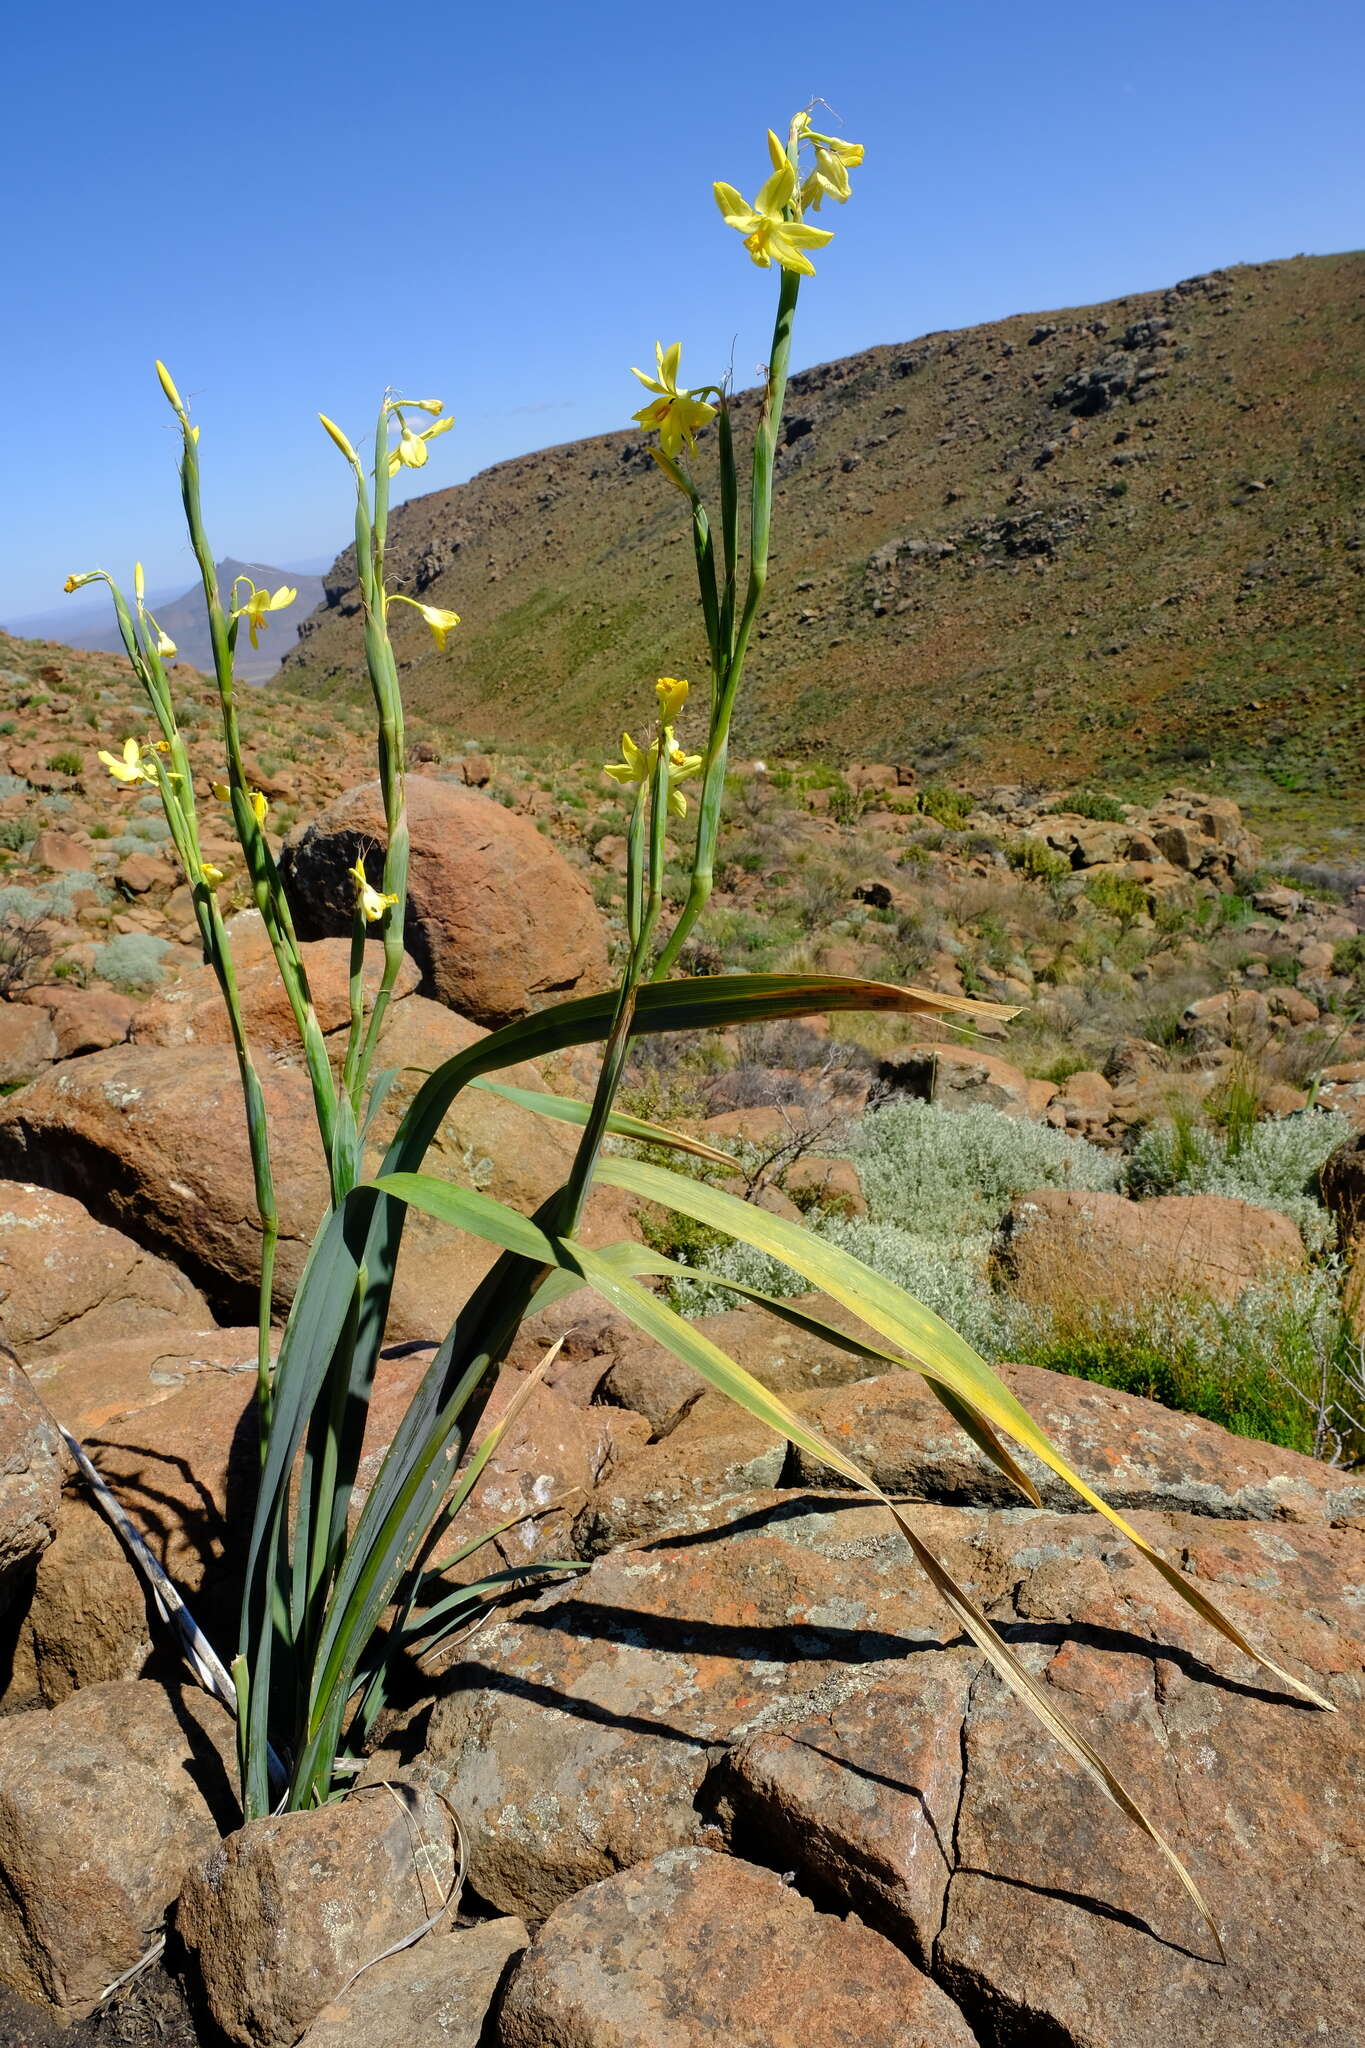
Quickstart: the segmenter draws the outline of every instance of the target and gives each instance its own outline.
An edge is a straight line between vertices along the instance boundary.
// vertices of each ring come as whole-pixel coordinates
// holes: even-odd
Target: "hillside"
[[[914,762],[923,774],[1060,782],[1099,778],[1133,790],[1183,771],[1235,790],[1269,820],[1278,807],[1350,828],[1362,735],[1357,628],[1361,562],[1360,381],[1365,344],[1365,256],[1345,254],[1239,267],[1094,307],[1015,318],[860,353],[792,378],[769,603],[737,732],[744,749]],[[439,656],[414,614],[394,620],[410,702],[461,733],[607,749],[656,672],[700,669],[689,547],[675,501],[632,429],[502,463],[458,487],[410,501],[393,519],[391,561],[396,585],[461,612],[464,623]],[[286,672],[306,689],[330,689],[358,672],[357,591],[349,552],[324,577],[327,603],[305,626]],[[755,393],[739,399],[737,430],[753,426]]]

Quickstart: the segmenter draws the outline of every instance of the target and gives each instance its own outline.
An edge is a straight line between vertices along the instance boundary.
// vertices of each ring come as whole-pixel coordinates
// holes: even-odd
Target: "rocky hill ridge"
[[[1199,770],[1273,805],[1277,792],[1337,802],[1334,774],[1360,755],[1360,703],[1352,638],[1360,573],[1358,392],[1365,257],[1344,255],[1236,267],[1079,311],[1017,317],[863,352],[793,376],[780,458],[774,568],[737,737],[753,749],[912,760],[922,772],[1065,781],[1098,774],[1129,782]],[[637,432],[621,431],[524,456],[398,510],[389,561],[402,588],[462,612],[462,628],[437,655],[418,621],[396,626],[410,701],[459,731],[554,743],[598,729],[605,744],[658,668],[700,667],[688,540]],[[354,563],[347,552],[324,578],[325,606],[305,623],[288,671],[306,689],[358,680]],[[737,431],[747,439],[757,395],[738,397]]]

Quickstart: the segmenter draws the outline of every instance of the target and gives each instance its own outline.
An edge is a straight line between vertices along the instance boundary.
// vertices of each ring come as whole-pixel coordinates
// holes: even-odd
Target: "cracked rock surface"
[[[1283,2048],[1351,2035],[1365,1992],[1357,1930],[1365,1903],[1365,1734],[1361,1720],[1365,1526],[1136,1511],[1140,1531],[1199,1580],[1255,1641],[1338,1703],[1335,1716],[1300,1705],[1201,1624],[1101,1517],[1030,1509],[916,1508],[918,1529],[1138,1795],[1210,1899],[1229,1940],[1226,1968],[1153,1848],[1041,1732],[942,1612],[883,1511],[844,1494],[768,1490],[692,1507],[670,1533],[605,1555],[588,1571],[487,1628],[431,1708],[419,1710],[375,1768],[402,1762],[447,1795],[466,1821],[474,1890],[496,1910],[559,1926],[624,1873],[688,1852],[724,1852],[784,1872],[824,1910],[857,1915],[949,1994],[982,2043],[1124,2048],[1159,2032],[1184,2048],[1258,2037]],[[546,2042],[609,2043],[618,2037],[564,2023]]]

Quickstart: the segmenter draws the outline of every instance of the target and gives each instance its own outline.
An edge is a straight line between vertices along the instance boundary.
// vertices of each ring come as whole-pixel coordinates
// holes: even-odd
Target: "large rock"
[[[1185,1540],[1184,1567],[1262,1643],[1286,1649],[1293,1669],[1306,1665],[1341,1709],[1331,1717],[1291,1704],[1234,1658],[1210,1651],[1208,1635],[1137,1574],[1102,1577],[1063,1547],[1022,1583],[1014,1599],[1018,1638],[1060,1702],[1090,1731],[1190,1868],[1220,1922],[1229,1953],[1227,1966],[1142,1837],[1102,1802],[1088,1798],[1074,1769],[1053,1749],[1039,1745],[993,1677],[977,1687],[965,1730],[963,1796],[957,1813],[955,1865],[935,1950],[937,1976],[973,2018],[1000,2028],[997,2037],[1055,2042],[1071,2048],[1144,2048],[1155,2039],[1189,2048],[1224,2048],[1232,2040],[1311,2048],[1326,2040],[1360,2048],[1365,1977],[1358,1935],[1365,1898],[1360,1815],[1365,1777],[1358,1586],[1360,1533],[1282,1532],[1174,1519]],[[1057,1626],[1064,1584],[1069,1622]]]
[[[944,1043],[912,1048],[883,1062],[880,1075],[893,1089],[912,1098],[930,1101],[943,1109],[955,1110],[984,1105],[995,1107],[1007,1115],[1025,1118],[1041,1117],[1057,1091],[1056,1084],[1028,1077],[1004,1058],[976,1049]]]
[[[666,1436],[624,1460],[595,1492],[579,1522],[578,1533],[582,1554],[589,1556],[641,1540],[677,1524],[680,1511],[701,1503],[778,1485],[787,1459],[787,1442],[720,1393],[704,1391]]]
[[[1018,1196],[1002,1221],[996,1244],[996,1263],[1012,1291],[1023,1299],[1054,1307],[1124,1308],[1175,1296],[1230,1301],[1247,1288],[1307,1263],[1301,1234],[1285,1215],[1230,1197],[1209,1194],[1165,1196],[1137,1203],[1113,1193],[1046,1188]]]
[[[45,1010],[20,1002],[0,1002],[0,1085],[7,1086],[27,1082],[58,1056],[56,1035],[51,1018]]]
[[[457,1862],[451,1816],[442,1803],[420,1788],[376,1785],[316,1811],[287,1813],[249,1822],[214,1848],[183,1883],[176,1914],[176,1929],[195,1957],[209,2007],[222,2032],[245,2048],[289,2048],[330,2000],[343,1995],[354,1975],[431,1920],[439,1921],[453,1890]]]
[[[195,1328],[152,1324],[152,1328],[93,1342],[84,1342],[78,1333],[70,1348],[45,1348],[26,1368],[29,1380],[57,1420],[82,1439],[101,1432],[126,1415],[155,1405],[194,1383],[212,1385],[226,1375],[256,1373],[257,1329],[248,1326]]]
[[[30,1183],[0,1182],[0,1295],[8,1340],[26,1363],[81,1346],[96,1346],[139,1333],[174,1333],[187,1325],[212,1325],[205,1298],[178,1269],[95,1219],[77,1199]]]
[[[235,1322],[251,1318],[260,1244],[237,1065],[230,1048],[123,1045],[54,1067],[0,1109],[0,1169],[89,1203],[104,1222],[134,1232],[139,1242],[174,1258]],[[270,1127],[276,1193],[281,1218],[277,1302],[286,1305],[302,1269],[309,1240],[326,1203],[327,1185],[314,1126],[310,1089],[301,1068],[263,1060],[259,1075]]]
[[[424,990],[485,1026],[502,1024],[553,999],[605,987],[608,977],[605,937],[591,895],[570,866],[531,823],[462,785],[413,776],[406,782],[411,854],[406,944],[422,969]],[[353,886],[346,871],[362,856],[377,885],[387,834],[378,784],[368,784],[347,793],[317,819],[291,834],[281,863],[302,937],[349,934],[353,916]]]
[[[698,1319],[696,1326],[767,1388],[783,1394],[842,1385],[874,1374],[876,1367],[756,1308],[742,1308]],[[634,1329],[618,1334],[599,1392],[599,1398],[647,1416],[657,1435],[665,1434],[684,1409],[698,1398],[704,1387],[695,1371]],[[855,1316],[816,1294],[796,1302],[840,1329],[863,1329]]]
[[[441,2048],[485,2048],[488,2014],[515,1958],[525,1950],[530,1938],[522,1921],[504,1917],[447,1933],[429,1935],[413,1947],[373,1967],[322,2010],[303,2038],[300,2048]]]
[[[1234,1436],[1212,1422],[1089,1381],[1027,1365],[1005,1364],[1000,1374],[1073,1468],[1115,1507],[1176,1510],[1228,1519],[1322,1522],[1365,1515],[1365,1478],[1260,1440]],[[903,1371],[824,1393],[794,1397],[793,1407],[894,1497],[1008,1507],[1020,1503],[1019,1493],[948,1415],[920,1373]],[[1031,1453],[1011,1444],[1049,1509],[1080,1513],[1080,1497]],[[838,1476],[808,1451],[792,1450],[792,1484],[843,1485]],[[627,1466],[606,1492],[622,1484],[633,1467]]]
[[[1002,1689],[929,1590],[883,1510],[845,1498],[761,1493],[698,1510],[674,1538],[606,1557],[570,1587],[544,1595],[486,1628],[458,1690],[435,1699],[415,1768],[451,1798],[466,1826],[474,1887],[498,1909],[540,1916],[611,1873],[681,1848],[736,1846],[876,1924],[945,1983],[991,2039],[1044,2040],[1072,2048],[1138,2048],[1159,2011],[1163,2038],[1201,2048],[1233,2037],[1299,2044],[1333,2036],[1331,2020],[1365,2006],[1365,1963],[1350,1930],[1365,1908],[1357,1811],[1365,1757],[1365,1654],[1356,1589],[1365,1573],[1365,1530],[1136,1512],[1138,1529],[1200,1582],[1252,1639],[1339,1703],[1334,1717],[1301,1706],[1203,1626],[1102,1518],[1034,1510],[915,1509],[920,1535],[999,1623],[1059,1704],[1090,1732],[1191,1866],[1234,1940],[1225,1971],[1155,1852]],[[1118,1944],[1139,1990],[1116,2001]]]
[[[253,1316],[260,1242],[236,1061],[227,1045],[125,1045],[57,1066],[0,1108],[0,1169],[88,1201],[105,1220],[179,1262],[227,1320],[246,1322]],[[427,1158],[426,1169],[530,1210],[562,1183],[573,1150],[574,1132],[484,1090],[469,1088],[458,1097]],[[310,1085],[301,1066],[263,1059],[259,1074],[272,1136],[272,1161],[281,1229],[276,1262],[275,1308],[287,1309],[327,1199],[327,1182],[315,1129]],[[407,1222],[390,1325],[391,1337],[442,1337],[496,1252],[479,1241],[414,1213]],[[394,1005],[375,1064],[430,1068],[484,1036],[478,1027],[417,996]],[[589,1204],[589,1242],[629,1235],[628,1206],[610,1195]],[[421,1073],[399,1082],[374,1129],[375,1146],[384,1143]],[[499,1077],[522,1088],[543,1086],[536,1068],[522,1063]]]
[[[602,1882],[556,1909],[517,1968],[498,2019],[498,2048],[758,2048],[973,2048],[974,2036],[951,2001],[885,1939],[857,1921],[819,1912],[770,1870],[700,1849],[679,1849]]]
[[[232,1722],[223,1709],[196,1688],[173,1689],[145,1682],[102,1685],[80,1692],[58,1709],[21,1714],[0,1722],[0,1980],[72,2019],[89,2011],[108,1982],[139,1960],[157,1933],[191,1863],[208,1853],[232,1813],[235,1766]]]
[[[156,1389],[142,1405],[127,1406],[141,1361],[132,1360],[121,1390],[95,1382],[93,1399],[114,1413],[76,1405],[90,1452],[119,1502],[216,1642],[232,1640],[253,1502],[257,1455],[253,1332],[218,1333],[239,1343],[232,1363],[183,1360],[182,1384]],[[149,1624],[144,1588],[116,1537],[75,1477],[63,1495],[54,1538],[38,1564],[31,1595],[13,1633],[6,1704],[55,1703],[77,1688],[158,1669],[166,1662],[166,1630]],[[509,1521],[515,1524],[457,1570],[463,1581],[546,1557],[576,1556],[572,1524],[616,1455],[611,1410],[580,1408],[551,1386],[538,1387],[499,1443],[440,1554]],[[428,1364],[427,1352],[380,1361],[352,1506],[357,1514]],[[476,1435],[479,1440],[499,1419],[521,1376],[507,1367]],[[73,1365],[44,1383],[54,1402],[86,1403],[91,1392],[62,1383],[81,1369]]]

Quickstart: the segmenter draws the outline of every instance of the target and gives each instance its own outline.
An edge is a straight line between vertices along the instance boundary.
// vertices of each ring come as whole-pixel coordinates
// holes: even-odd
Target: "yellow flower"
[[[438,651],[444,651],[447,634],[460,623],[460,616],[451,610],[423,604],[401,593],[391,593],[385,603],[401,602],[409,605],[418,611],[431,631]]]
[[[268,614],[285,608],[297,598],[297,589],[283,585],[272,594],[256,588],[249,578],[240,577],[234,580],[232,591],[234,602],[232,618],[247,618],[251,647],[256,648],[259,644],[259,632],[269,623]],[[235,603],[235,592],[240,582],[247,582],[249,594],[245,602],[238,607]]]
[[[102,571],[97,570],[77,575],[73,574],[68,576],[63,585],[63,589],[66,594],[70,594],[96,580],[108,580],[106,573]]]
[[[362,856],[358,855],[353,867],[348,870],[354,884],[356,904],[365,922],[372,923],[380,921],[390,907],[397,905],[399,899],[396,894],[377,891],[369,882],[365,873]]]
[[[671,728],[687,700],[690,686],[686,680],[660,676],[656,685],[656,693],[658,697],[660,722],[663,726]]]
[[[403,423],[399,446],[390,458],[390,469],[392,474],[399,465],[411,468],[423,466],[428,461],[428,451],[424,438],[415,434]]]
[[[638,747],[628,732],[622,732],[622,760],[618,763],[605,765],[605,774],[623,785],[638,785],[647,781],[652,773],[657,753],[656,746],[652,746],[647,752]]]
[[[427,442],[452,428],[455,420],[450,416],[440,419],[430,428],[414,433],[400,417],[401,432],[398,447],[390,451],[388,459],[388,473],[390,477],[396,475],[400,467],[416,468],[424,465],[428,458]],[[422,410],[430,411],[439,408],[440,401],[415,401]]]
[[[143,758],[143,751],[139,741],[130,737],[124,743],[121,758],[106,750],[100,750],[98,757],[116,781],[126,784],[144,782],[155,784],[157,779],[155,768]]]
[[[228,785],[220,781],[212,781],[211,786],[212,793],[216,800],[223,802],[229,801],[230,795],[230,790]]]
[[[638,786],[648,783],[653,776],[658,759],[658,741],[654,742],[647,750],[639,748],[628,732],[622,734],[622,761],[606,765],[604,772],[619,783]],[[665,731],[668,764],[668,808],[675,816],[684,817],[687,811],[687,799],[677,785],[700,770],[703,764],[703,756],[685,754],[674,743],[671,731]]]
[[[164,363],[158,359],[155,365],[157,376],[164,394],[173,408],[179,413],[183,413],[184,409],[179,392]]]
[[[156,651],[161,658],[165,659],[177,655],[177,644],[158,625],[157,632]]]
[[[635,367],[631,371],[648,390],[660,394],[633,417],[647,431],[658,429],[662,451],[670,457],[676,457],[684,440],[690,451],[695,452],[695,432],[715,417],[715,407],[692,396],[689,391],[678,386],[677,379],[680,362],[681,343],[675,343],[666,352],[661,343],[656,342],[657,377],[652,378]]]
[[[249,799],[252,812],[258,827],[263,827],[267,816],[269,807],[267,797],[259,790],[251,790]]]
[[[785,211],[796,199],[796,175],[779,142],[770,134],[770,149],[775,157],[781,152],[782,161],[763,185],[750,208],[735,187],[719,181],[713,186],[717,202],[725,222],[742,234],[753,262],[760,267],[769,267],[774,259],[786,270],[813,275],[815,268],[803,251],[823,246],[831,240],[833,232],[804,225],[799,219],[787,220]]]
[[[865,154],[863,146],[819,134],[812,130],[806,130],[814,151],[815,165],[804,181],[801,191],[801,203],[815,211],[820,209],[823,197],[827,194],[840,203],[846,202],[850,195],[849,168],[860,166]]]
[[[678,785],[699,772],[703,765],[703,757],[698,754],[686,754],[675,744],[671,731],[665,735],[668,746],[669,774],[669,808],[676,816],[685,817],[688,809],[687,799]]]
[[[353,466],[359,466],[359,459],[354,448],[341,428],[327,416],[319,413],[319,420],[334,443]]]
[[[223,881],[224,877],[223,871],[212,863],[202,862],[199,871],[202,881],[212,888]]]

